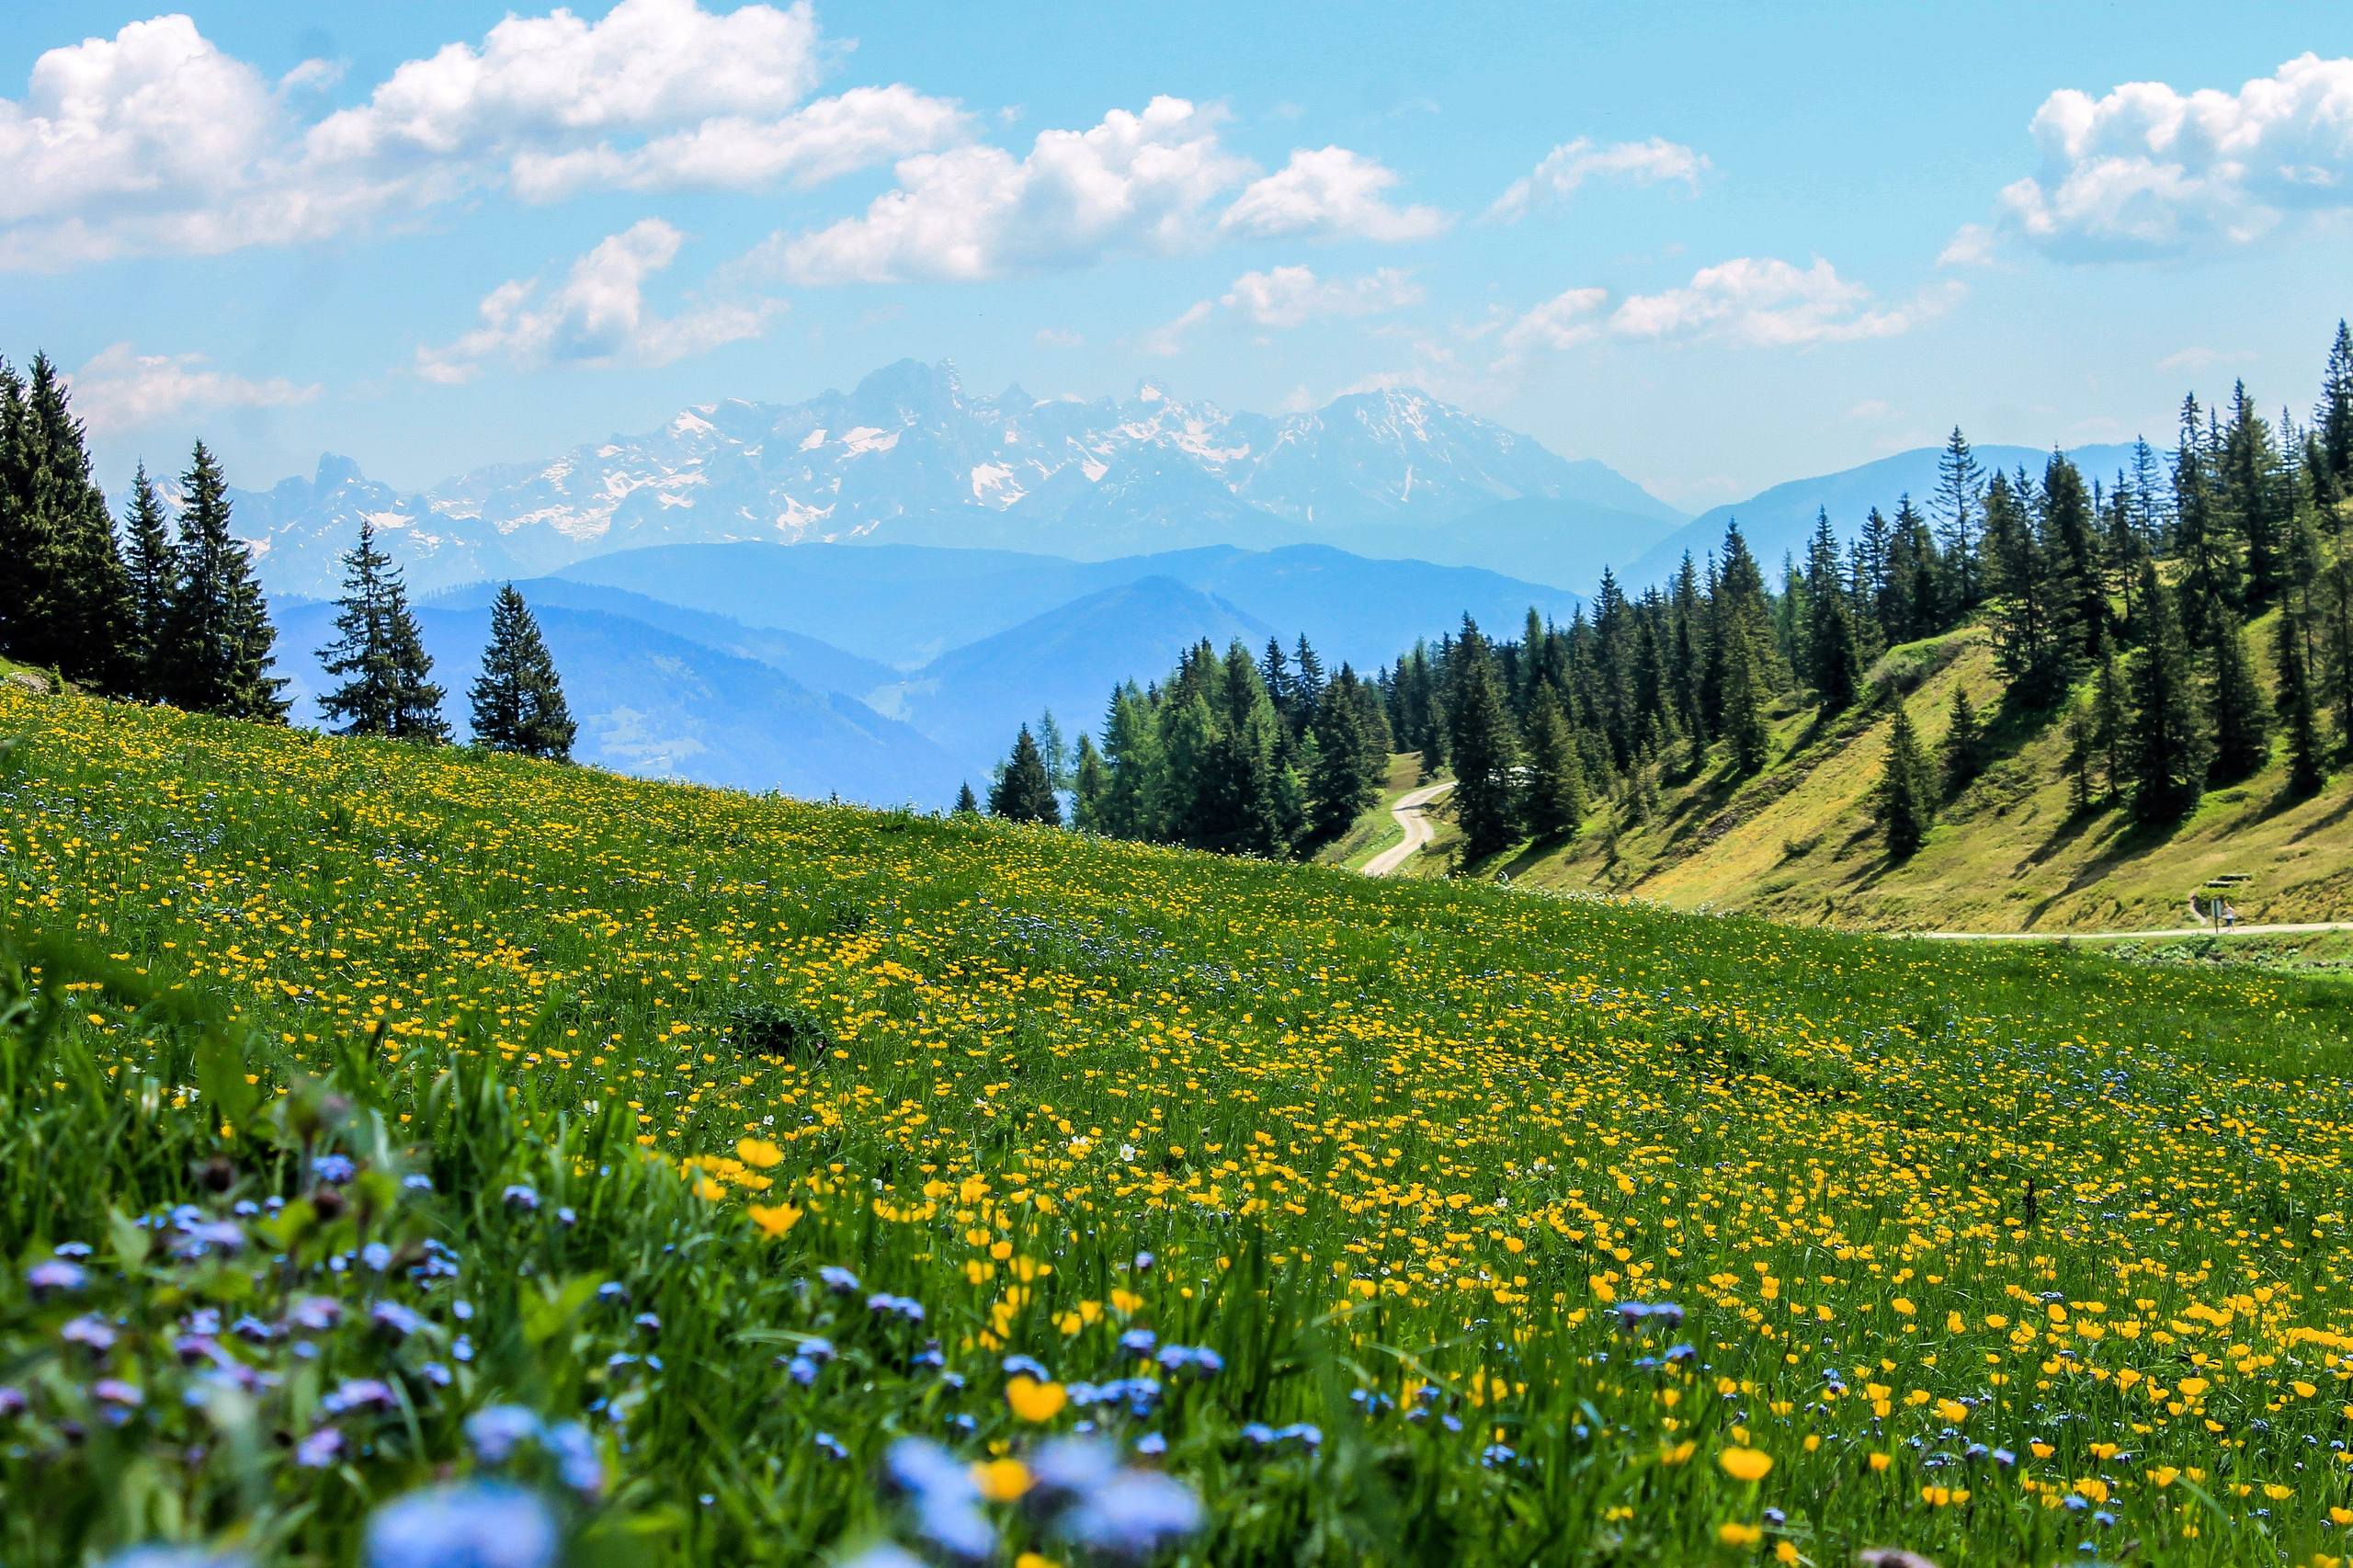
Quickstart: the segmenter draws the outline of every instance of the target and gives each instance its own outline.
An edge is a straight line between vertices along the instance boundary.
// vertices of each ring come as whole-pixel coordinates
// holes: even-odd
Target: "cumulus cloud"
[[[1604,339],[1634,342],[1710,341],[1747,347],[1800,347],[1900,335],[1948,310],[1964,292],[1956,281],[1932,285],[1902,302],[1887,302],[1861,283],[1842,278],[1829,262],[1818,257],[1804,268],[1777,258],[1739,257],[1699,269],[1684,287],[1616,299],[1605,288],[1571,288],[1501,325],[1497,369],[1512,369],[1539,355]]]
[[[1417,302],[1424,295],[1408,271],[1388,267],[1354,278],[1320,278],[1304,265],[1245,272],[1218,300],[1198,301],[1171,321],[1145,335],[1140,345],[1148,352],[1165,355],[1180,351],[1185,334],[1220,313],[1267,331],[1292,330],[1313,320],[1372,315]]]
[[[1986,225],[1972,222],[1961,225],[1949,240],[1937,257],[1937,266],[1942,268],[1974,267],[1993,265],[1995,257],[1995,232]]]
[[[1342,147],[1327,146],[1319,150],[1295,150],[1284,168],[1252,182],[1219,220],[1222,231],[1252,238],[1309,238],[1348,237],[1393,242],[1427,238],[1448,227],[1447,215],[1427,206],[1395,207],[1383,194],[1399,183],[1399,176],[1378,162]]]
[[[1024,158],[994,146],[973,145],[903,159],[896,166],[897,187],[875,199],[865,213],[800,236],[778,236],[762,252],[795,281],[813,284],[921,279],[970,280],[1073,263],[1122,251],[1170,251],[1195,242],[1211,203],[1254,169],[1220,144],[1218,109],[1161,96],[1138,113],[1116,109],[1087,131],[1051,130],[1039,135]]]
[[[2291,212],[2353,206],[2353,58],[2323,59],[2308,52],[2233,92],[2205,88],[2185,94],[2162,82],[2126,83],[2099,97],[2071,88],[2049,96],[2029,125],[2043,165],[2039,174],[2012,182],[1999,196],[2005,218],[2029,240],[2058,256],[2083,259],[2173,254],[2206,244],[2244,244],[2269,232]]]
[[[527,370],[558,364],[590,367],[664,365],[758,335],[782,305],[770,300],[707,302],[666,318],[650,312],[643,294],[647,279],[673,264],[684,240],[677,229],[657,219],[646,219],[608,238],[574,262],[562,284],[543,290],[539,279],[509,280],[487,295],[477,308],[481,324],[445,347],[418,349],[415,369],[423,379],[449,384],[470,380],[488,362],[498,358]]]
[[[0,103],[0,267],[59,267],[139,252],[206,253],[317,239],[392,213],[415,212],[500,184],[529,199],[551,199],[586,188],[807,184],[963,137],[966,119],[955,105],[898,86],[859,88],[805,104],[828,54],[808,5],[749,4],[722,14],[691,0],[621,0],[599,21],[563,11],[502,20],[478,44],[456,43],[400,65],[360,103],[309,121],[297,110],[335,77],[333,65],[305,62],[273,87],[253,67],[221,51],[187,16],[165,16],[43,54],[34,64],[24,98]]]
[[[144,426],[186,411],[233,408],[255,409],[307,403],[321,395],[318,384],[299,384],[283,378],[250,379],[210,369],[203,355],[139,355],[129,343],[118,343],[101,351],[68,378],[75,411],[94,431],[108,433]]]
[[[1600,179],[1643,185],[1675,182],[1695,190],[1702,176],[1712,166],[1707,157],[1686,145],[1654,136],[1644,141],[1598,144],[1583,136],[1553,148],[1530,174],[1514,182],[1492,206],[1488,216],[1507,221],[1517,220],[1537,205],[1564,200],[1591,180]]]

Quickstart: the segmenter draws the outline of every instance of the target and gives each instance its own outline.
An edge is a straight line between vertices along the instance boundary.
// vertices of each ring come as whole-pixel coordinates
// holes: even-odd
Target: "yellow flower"
[[[1719,1463],[1723,1471],[1736,1481],[1755,1483],[1762,1480],[1773,1469],[1774,1460],[1768,1454],[1755,1449],[1734,1448],[1723,1450],[1719,1457]]]
[[[972,1468],[972,1479],[984,1498],[992,1502],[1011,1502],[1024,1495],[1032,1485],[1032,1476],[1028,1467],[1021,1460],[1011,1458],[1001,1458],[974,1464]]]
[[[747,1138],[739,1142],[736,1147],[737,1156],[746,1165],[764,1169],[775,1166],[783,1159],[783,1152],[778,1145],[766,1141]]]
[[[1727,1520],[1720,1526],[1718,1533],[1720,1541],[1726,1546],[1738,1547],[1755,1546],[1762,1538],[1762,1528],[1757,1525]]]
[[[1970,1408],[1957,1401],[1946,1399],[1937,1401],[1936,1408],[1938,1415],[1949,1424],[1959,1425],[1966,1421],[1971,1413]]]
[[[1061,1568],[1054,1561],[1034,1551],[1024,1551],[1018,1555],[1016,1561],[1016,1568]]]
[[[1026,1375],[1014,1378],[1006,1388],[1007,1403],[1017,1416],[1029,1423],[1042,1423],[1050,1420],[1063,1410],[1067,1402],[1067,1394],[1060,1383],[1041,1382]]]
[[[746,1213],[756,1227],[768,1237],[780,1236],[792,1228],[802,1218],[803,1210],[789,1203],[771,1206],[747,1205]]]
[[[1892,1464],[1892,1456],[1884,1452],[1873,1452],[1869,1457],[1869,1465],[1873,1473],[1883,1471]]]
[[[2160,1465],[2152,1468],[2148,1472],[2149,1478],[2154,1485],[2161,1489],[2167,1487],[2182,1473],[2177,1467]]]

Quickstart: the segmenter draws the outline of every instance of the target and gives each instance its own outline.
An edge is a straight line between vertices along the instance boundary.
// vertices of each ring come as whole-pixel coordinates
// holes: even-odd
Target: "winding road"
[[[1404,833],[1404,841],[1380,853],[1363,866],[1363,874],[1371,877],[1389,876],[1432,840],[1435,832],[1425,808],[1454,787],[1454,780],[1446,780],[1405,793],[1391,806],[1391,814]]]

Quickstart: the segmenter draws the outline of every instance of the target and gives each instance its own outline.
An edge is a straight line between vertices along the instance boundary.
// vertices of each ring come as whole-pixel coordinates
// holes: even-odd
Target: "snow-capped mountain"
[[[415,494],[392,492],[342,458],[324,458],[315,475],[235,498],[241,533],[255,542],[263,580],[276,593],[325,596],[362,517],[370,518],[420,589],[503,575],[533,575],[619,550],[675,543],[860,541],[1010,548],[1088,560],[1211,544],[1316,540],[1378,553],[1557,575],[1586,554],[1624,551],[1631,533],[1660,537],[1683,517],[1599,462],[1563,460],[1532,439],[1408,388],[1351,393],[1320,410],[1277,418],[1178,401],[1148,382],[1123,400],[1034,399],[1016,386],[994,395],[969,394],[953,367],[905,360],[870,374],[854,389],[785,406],[731,400],[684,410],[658,430],[581,447],[546,462],[488,466]],[[1448,528],[1503,502],[1556,503],[1544,526],[1559,550],[1531,565],[1524,517],[1507,548],[1486,551],[1476,528]]]

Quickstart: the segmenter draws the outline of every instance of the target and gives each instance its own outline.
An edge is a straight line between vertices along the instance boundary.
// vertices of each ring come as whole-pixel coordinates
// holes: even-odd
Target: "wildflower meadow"
[[[500,1564],[1675,1562],[2339,1563],[2353,1555],[2352,991],[2325,979],[2130,968],[2057,949],[1966,951],[1445,882],[1400,885],[966,819],[833,809],[461,752],[340,740],[0,687],[0,1560],[13,1567]]]

